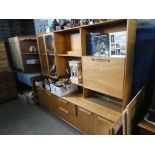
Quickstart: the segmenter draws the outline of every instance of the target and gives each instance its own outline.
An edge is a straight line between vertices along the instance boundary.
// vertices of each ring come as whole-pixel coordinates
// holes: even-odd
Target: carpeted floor
[[[77,135],[82,134],[73,128],[62,120],[55,116],[55,115],[48,112],[41,107],[37,105],[33,105],[24,103],[22,102],[18,99],[11,101],[0,104],[0,135]]]

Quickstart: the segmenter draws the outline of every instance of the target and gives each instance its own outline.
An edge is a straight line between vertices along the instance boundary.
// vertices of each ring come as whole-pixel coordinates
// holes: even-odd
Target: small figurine
[[[35,46],[33,45],[32,44],[29,48],[30,53],[36,53],[37,50]]]
[[[89,24],[89,20],[87,19],[81,19],[80,24],[83,25],[88,25]]]
[[[52,76],[56,76],[57,78],[56,65],[52,65],[51,70],[50,68],[50,73]]]
[[[56,19],[54,19],[51,25],[52,30],[56,30],[56,26],[59,26],[59,24]]]

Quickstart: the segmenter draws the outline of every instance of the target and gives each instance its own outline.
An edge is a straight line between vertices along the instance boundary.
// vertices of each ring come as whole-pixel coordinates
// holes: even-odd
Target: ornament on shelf
[[[36,53],[37,50],[35,46],[33,45],[32,44],[29,48],[29,52],[32,53]]]
[[[78,84],[82,82],[82,65],[81,61],[73,60],[71,61],[69,61],[70,71],[70,73],[71,71],[70,76],[71,74],[70,79],[72,83],[77,83]]]

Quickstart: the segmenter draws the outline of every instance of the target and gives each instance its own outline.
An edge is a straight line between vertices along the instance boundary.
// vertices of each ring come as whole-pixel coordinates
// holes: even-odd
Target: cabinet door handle
[[[103,122],[107,121],[105,119],[99,116],[96,116],[96,119],[101,121]]]
[[[69,114],[69,111],[68,111],[61,107],[59,107],[59,109],[67,114]]]
[[[88,111],[84,109],[80,108],[78,108],[78,110],[85,113],[89,115],[91,115],[91,112]],[[79,113],[78,112],[78,114],[79,114]]]
[[[92,58],[92,61],[105,62],[110,62],[110,58]]]
[[[69,103],[67,101],[60,98],[58,98],[59,100],[60,101],[66,104]]]

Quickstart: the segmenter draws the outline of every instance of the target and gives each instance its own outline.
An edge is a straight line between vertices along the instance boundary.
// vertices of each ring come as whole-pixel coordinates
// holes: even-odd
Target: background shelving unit
[[[40,69],[39,55],[37,47],[37,38],[34,36],[22,36],[18,37],[15,37],[9,38],[9,42],[11,50],[11,52],[15,69],[23,72],[32,73],[39,73],[41,68]],[[39,61],[37,62],[32,64],[28,64],[26,61],[30,59],[35,59]],[[36,51],[35,53],[31,53],[29,50],[30,46],[32,46],[36,47]]]

